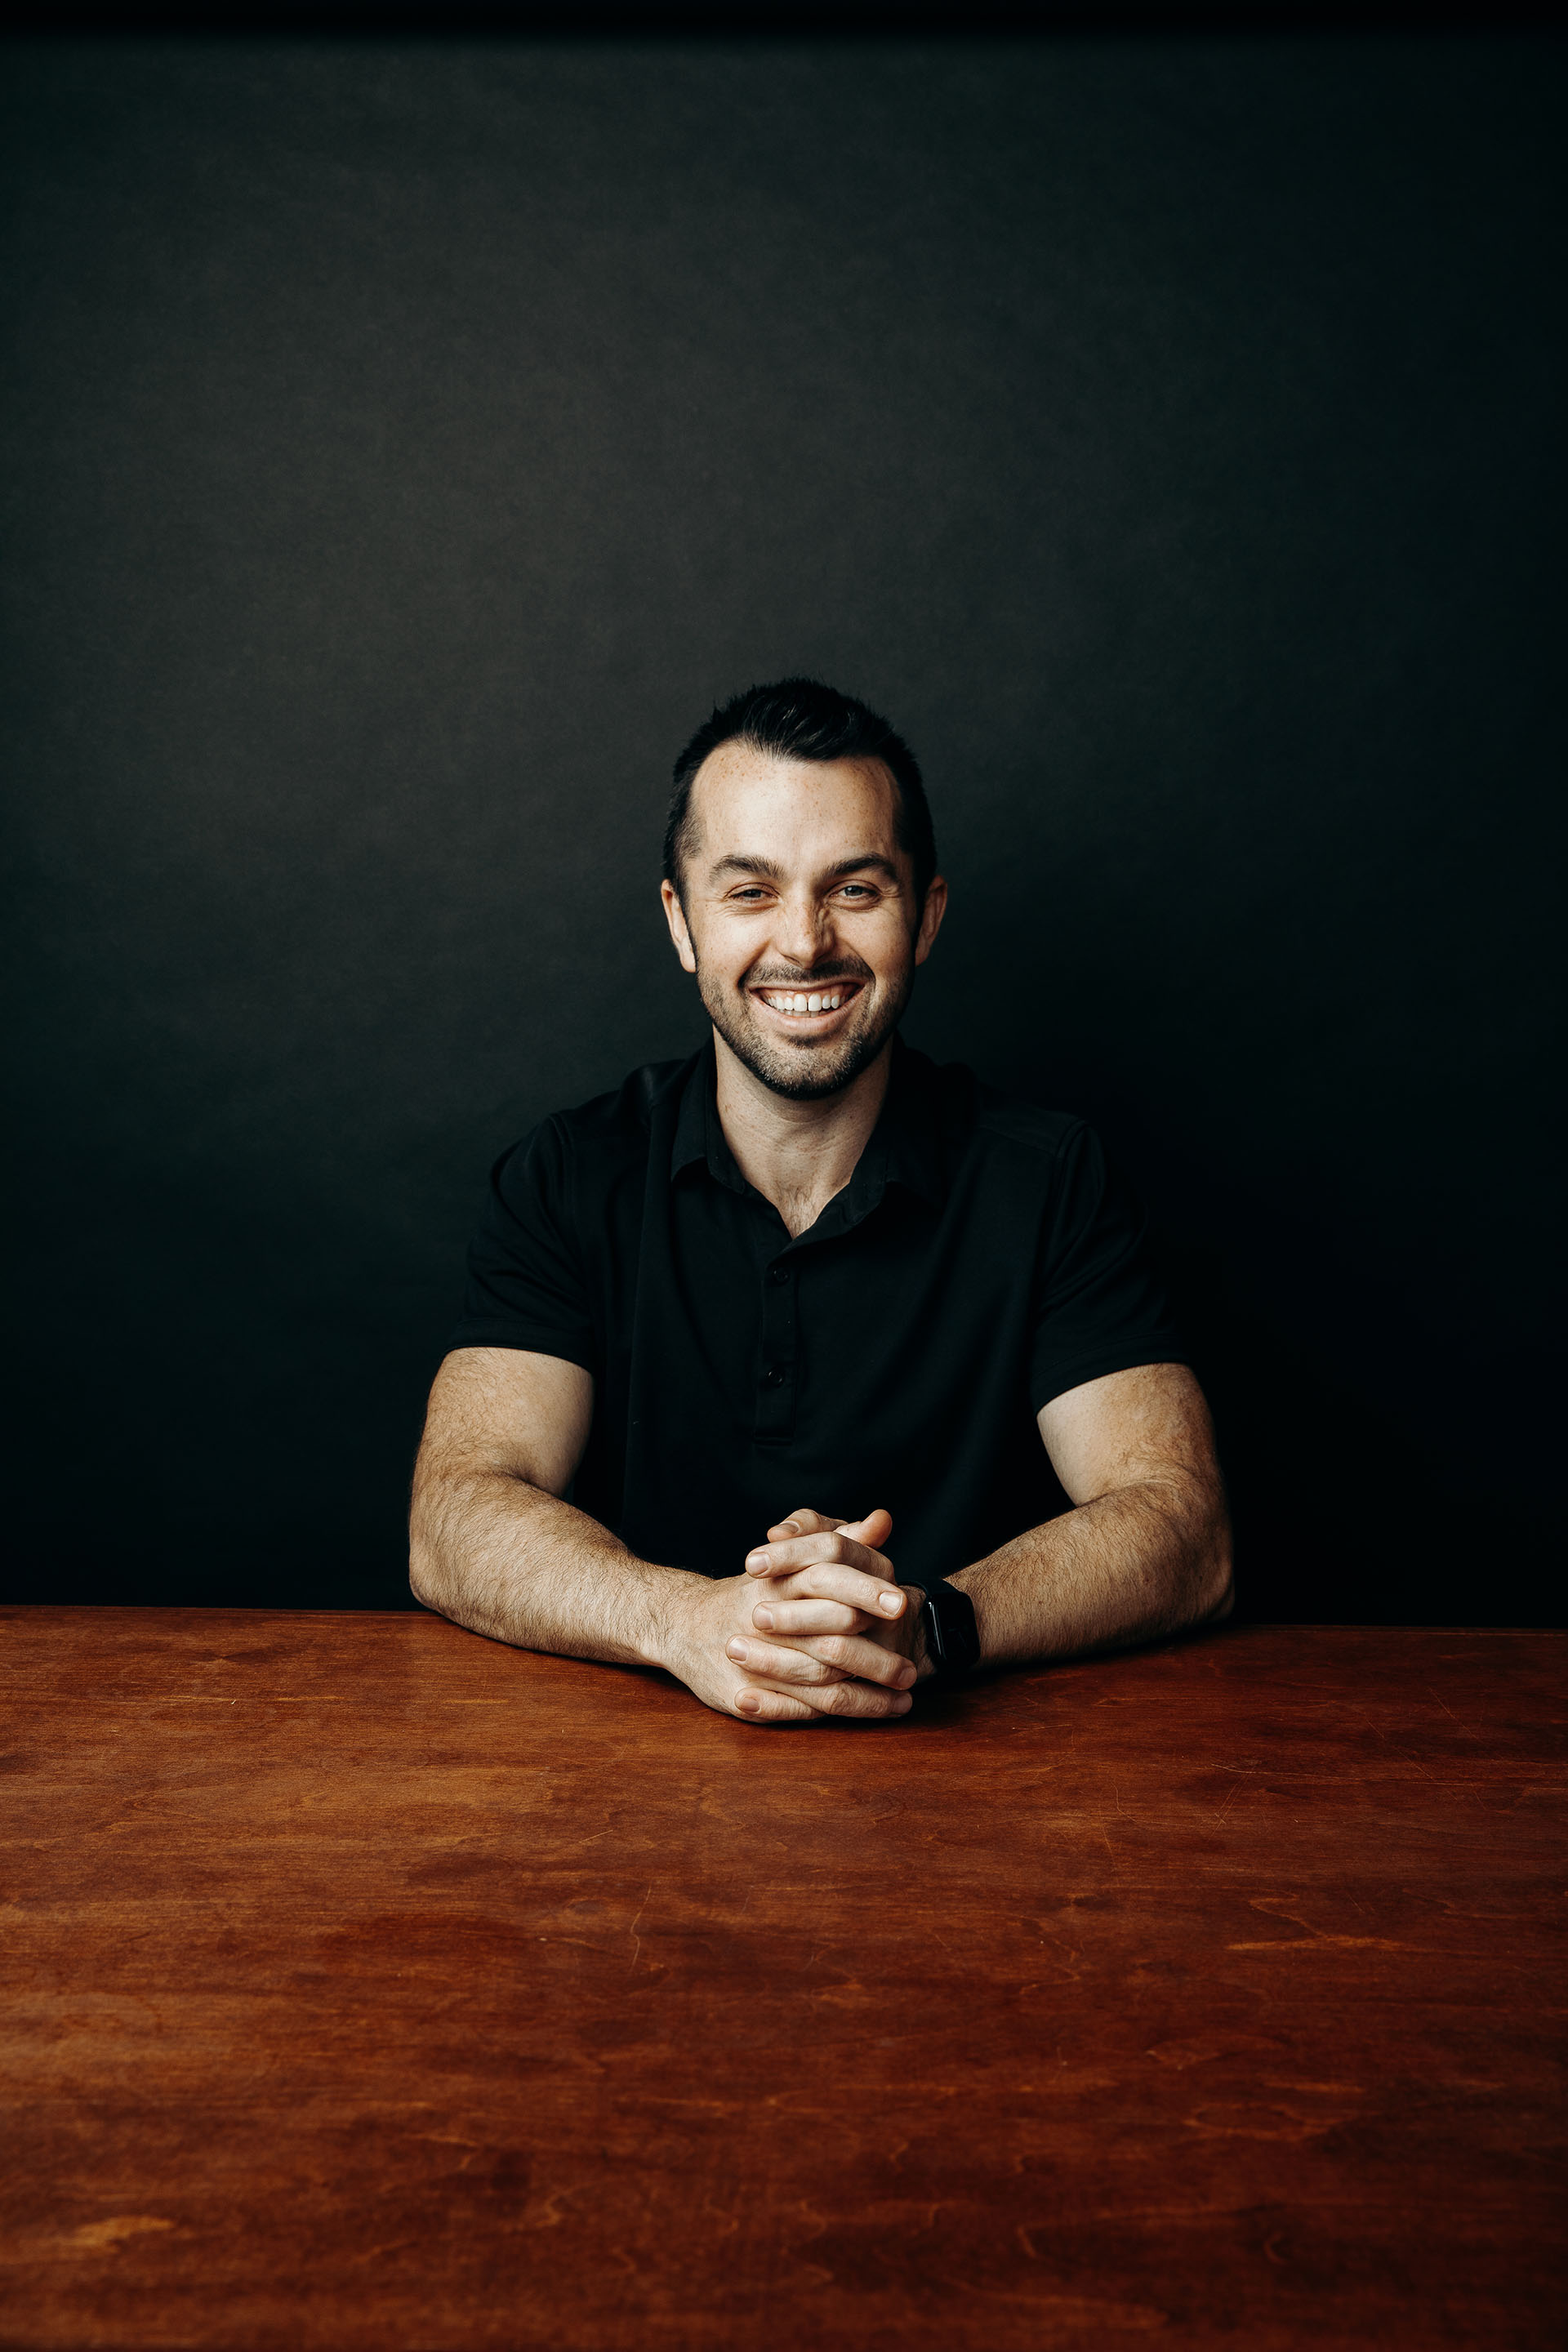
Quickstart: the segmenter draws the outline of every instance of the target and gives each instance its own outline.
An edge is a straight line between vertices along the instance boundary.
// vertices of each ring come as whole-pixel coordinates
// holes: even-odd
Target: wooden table
[[[0,1612],[9,1705],[5,1789],[5,2137],[0,2340],[15,2346],[757,2347],[1553,2347],[1568,2333],[1562,2086],[1565,1634],[1249,1627],[1163,1651],[1004,1678],[882,1729],[759,1730],[713,1717],[663,1678],[505,1651],[425,1616],[37,1609]]]

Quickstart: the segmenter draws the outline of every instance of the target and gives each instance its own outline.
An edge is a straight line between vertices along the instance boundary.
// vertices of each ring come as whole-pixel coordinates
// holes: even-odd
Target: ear
[[[925,961],[934,942],[946,910],[948,891],[944,877],[937,874],[929,886],[915,940],[914,960],[917,966]]]
[[[667,879],[660,884],[662,903],[670,935],[682,966],[687,972],[695,975],[697,963],[679,897],[675,886]]]

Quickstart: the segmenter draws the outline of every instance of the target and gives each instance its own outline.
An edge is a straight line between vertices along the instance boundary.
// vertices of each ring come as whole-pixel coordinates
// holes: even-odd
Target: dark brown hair
[[[933,828],[922,779],[914,753],[889,722],[864,703],[816,680],[795,677],[768,686],[754,686],[718,707],[688,742],[676,761],[664,844],[663,876],[679,891],[681,862],[691,842],[690,790],[696,773],[709,755],[726,740],[741,740],[763,751],[804,761],[877,759],[890,772],[896,786],[895,837],[913,863],[917,905],[922,905],[937,863]]]

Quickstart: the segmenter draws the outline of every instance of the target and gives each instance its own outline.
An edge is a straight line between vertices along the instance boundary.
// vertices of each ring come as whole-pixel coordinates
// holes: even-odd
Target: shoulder
[[[975,1082],[973,1124],[975,1134],[984,1147],[1039,1163],[1043,1171],[1054,1171],[1092,1141],[1092,1132],[1080,1116],[1047,1108],[1028,1098]]]
[[[494,1172],[502,1187],[530,1181],[592,1181],[595,1176],[614,1177],[630,1162],[645,1160],[652,1132],[664,1113],[673,1116],[700,1055],[646,1065],[629,1074],[618,1087],[574,1107],[552,1112],[500,1155]]]
[[[613,1150],[624,1146],[645,1148],[662,1110],[677,1108],[686,1084],[701,1056],[698,1054],[682,1059],[647,1064],[630,1073],[618,1087],[575,1107],[552,1113],[534,1133],[550,1132],[580,1150]]]
[[[950,1161],[964,1160],[990,1168],[1008,1167],[1023,1177],[1031,1172],[1046,1185],[1086,1151],[1097,1150],[1092,1131],[1078,1114],[1049,1108],[1033,1099],[989,1086],[963,1064],[937,1065],[912,1051],[908,1057],[911,1071],[934,1110]]]

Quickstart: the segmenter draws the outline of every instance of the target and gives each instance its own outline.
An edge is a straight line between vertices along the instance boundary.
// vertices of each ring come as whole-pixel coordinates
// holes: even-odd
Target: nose
[[[834,940],[831,913],[826,904],[810,893],[791,894],[783,903],[774,941],[781,956],[799,969],[806,970],[832,950]]]

